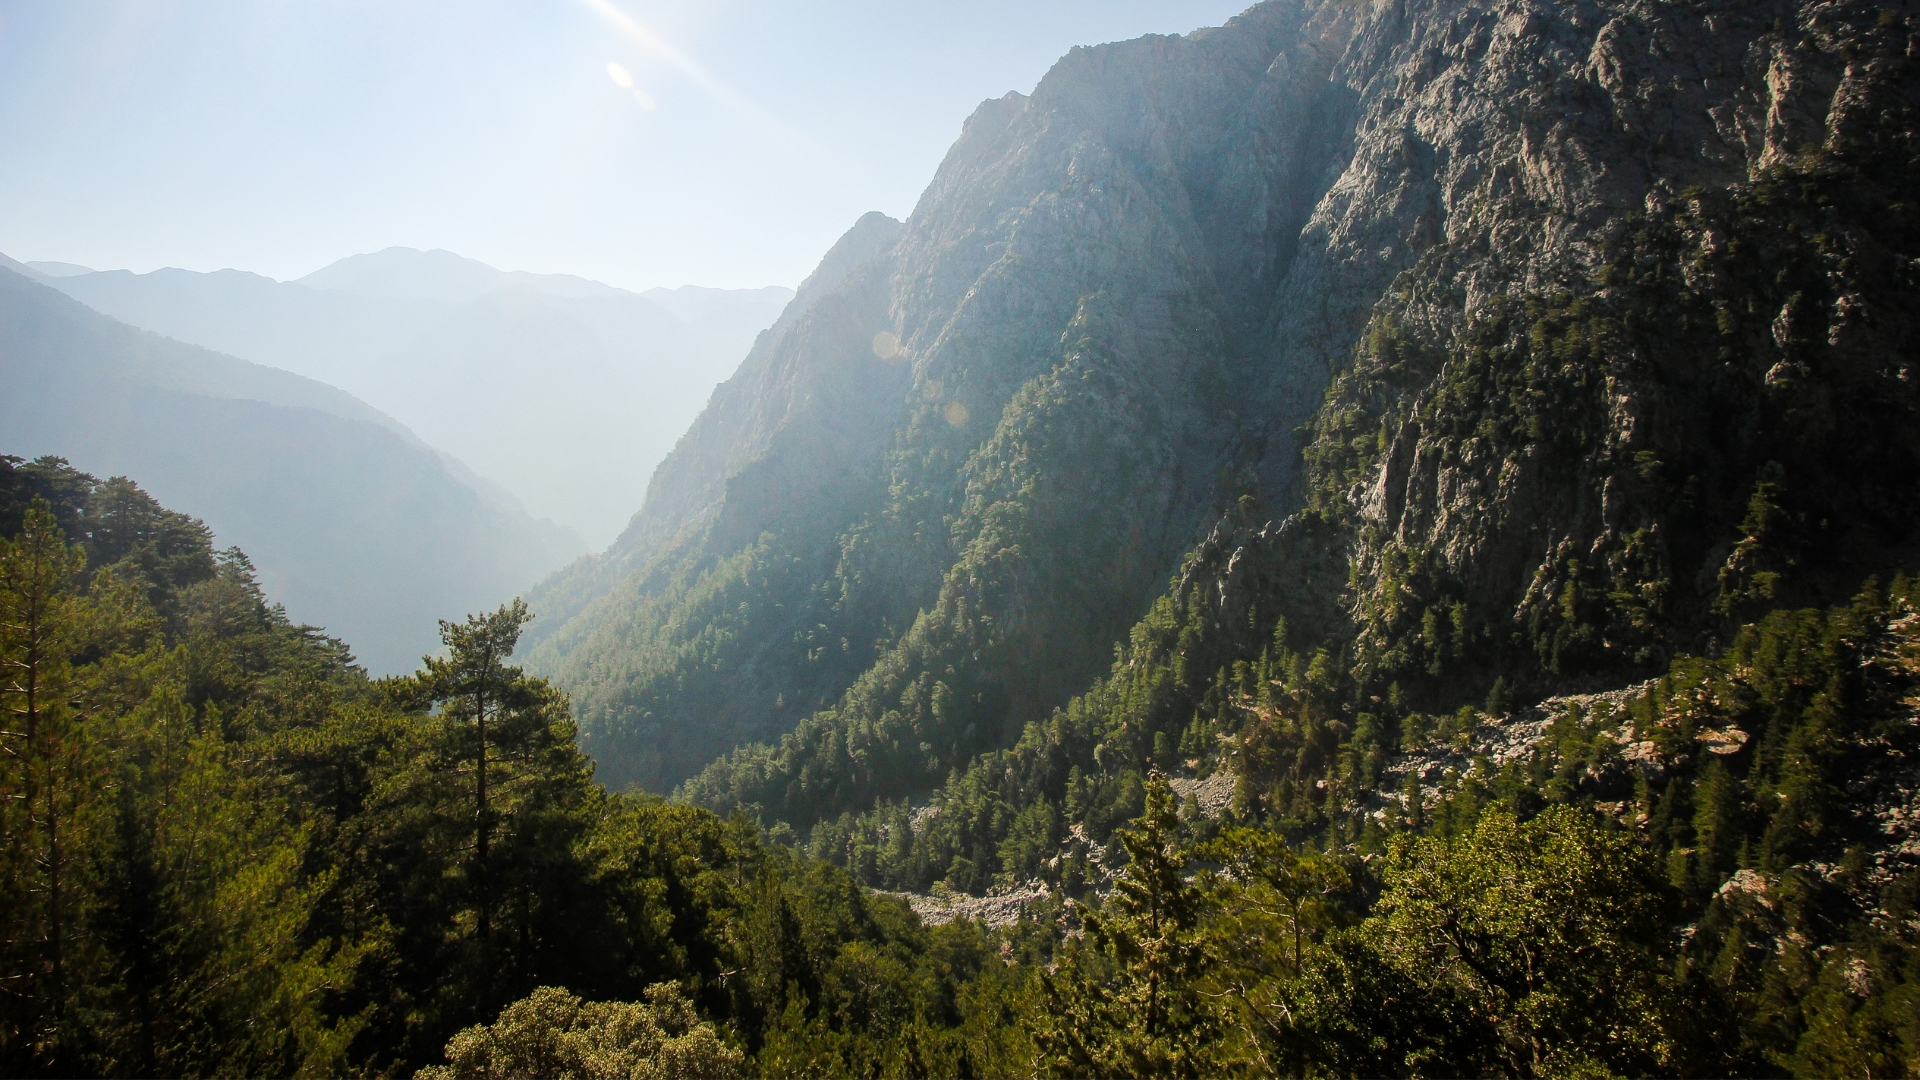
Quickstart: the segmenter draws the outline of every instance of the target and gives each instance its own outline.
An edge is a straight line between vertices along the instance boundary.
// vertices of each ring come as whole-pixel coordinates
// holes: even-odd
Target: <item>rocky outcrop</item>
[[[926,925],[941,925],[959,919],[972,920],[994,929],[1012,926],[1028,913],[1029,906],[1059,901],[1060,896],[1043,882],[1030,882],[1019,886],[993,890],[986,895],[978,897],[962,893],[944,892],[925,894],[876,890],[876,894],[904,899]]]
[[[1917,476],[1920,447],[1910,435],[1920,406],[1907,372],[1915,339],[1913,285],[1888,270],[1914,254],[1907,213],[1916,104],[1908,21],[1859,4],[1542,11],[1517,6],[1466,36],[1485,51],[1470,94],[1462,84],[1410,94],[1410,129],[1435,130],[1447,168],[1437,169],[1444,238],[1400,275],[1374,309],[1354,362],[1337,380],[1309,454],[1329,501],[1351,511],[1360,659],[1371,676],[1450,693],[1502,670],[1542,692],[1579,675],[1651,670],[1678,651],[1710,652],[1732,618],[1774,603],[1834,603],[1848,598],[1864,576],[1913,558],[1915,518],[1881,478]],[[1417,624],[1459,608],[1451,638]]]
[[[1658,776],[1663,770],[1644,742],[1635,741],[1631,724],[1626,722],[1626,706],[1647,696],[1654,686],[1652,681],[1596,693],[1557,695],[1513,714],[1492,715],[1475,710],[1469,723],[1442,738],[1425,740],[1389,758],[1372,788],[1352,808],[1385,824],[1405,825],[1431,813],[1470,776],[1485,780],[1512,764],[1526,765],[1536,752],[1549,747],[1557,720],[1607,725],[1605,738],[1620,745],[1620,752],[1608,758],[1607,793],[1617,795],[1622,785],[1629,789],[1637,772]],[[1626,812],[1624,803],[1608,803],[1616,814]]]

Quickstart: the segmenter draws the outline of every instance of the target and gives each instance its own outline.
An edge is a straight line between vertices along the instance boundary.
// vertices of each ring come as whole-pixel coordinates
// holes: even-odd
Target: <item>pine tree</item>
[[[491,934],[492,898],[489,878],[490,844],[495,823],[487,770],[493,747],[510,715],[533,705],[531,689],[519,670],[506,664],[517,644],[522,627],[532,618],[523,600],[517,599],[490,614],[470,616],[463,625],[442,620],[441,637],[449,652],[445,658],[426,657],[424,681],[462,753],[473,761],[473,857],[470,875],[475,894],[477,935],[484,944]]]
[[[471,784],[466,798],[471,848],[466,864],[467,899],[473,923],[474,963],[480,999],[490,1000],[511,981],[529,990],[544,931],[556,929],[550,917],[579,869],[572,855],[572,840],[588,825],[580,812],[591,792],[591,767],[578,749],[570,706],[564,694],[508,662],[523,626],[532,617],[519,599],[492,612],[441,625],[447,656],[426,658],[424,671],[414,680],[415,690],[438,709],[446,760],[456,774],[470,770]],[[510,934],[496,940],[497,923],[504,919]]]
[[[1276,833],[1250,828],[1234,828],[1209,847],[1206,854],[1223,862],[1228,885],[1223,885],[1222,896],[1237,908],[1254,910],[1281,923],[1290,941],[1291,969],[1296,974],[1302,970],[1303,943],[1314,930],[1336,926],[1338,908],[1334,898],[1352,884],[1346,868],[1322,853],[1295,851]]]
[[[1037,1038],[1044,1068],[1056,1076],[1198,1076],[1214,1071],[1209,1052],[1216,1042],[1214,1007],[1199,991],[1207,960],[1200,930],[1203,892],[1184,876],[1188,858],[1179,845],[1179,823],[1166,777],[1156,770],[1148,778],[1145,810],[1132,827],[1119,834],[1131,860],[1104,905],[1097,909],[1080,905],[1086,945],[1068,956],[1058,972],[1045,983],[1049,1013]]]
[[[77,804],[84,752],[71,696],[76,624],[73,582],[85,564],[81,551],[69,547],[47,503],[37,499],[27,511],[19,535],[0,542],[0,699],[5,701],[4,772],[0,772],[0,826],[5,833],[4,877],[0,884],[0,988],[8,1015],[0,1058],[12,1066],[47,1066],[60,1061],[59,1037],[68,998],[67,957],[72,908],[68,872],[74,846],[72,816]]]

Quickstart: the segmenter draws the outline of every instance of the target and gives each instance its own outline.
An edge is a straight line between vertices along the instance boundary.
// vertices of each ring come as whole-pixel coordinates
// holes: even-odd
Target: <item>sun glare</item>
[[[610,0],[582,0],[585,5],[595,10],[627,38],[681,73],[719,104],[778,142],[803,147],[810,145],[805,138],[768,112],[726,84],[693,58],[620,9]],[[631,88],[631,82],[622,82],[615,76],[622,88]],[[619,66],[610,64],[609,73]]]
[[[613,83],[623,89],[631,89],[634,85],[634,80],[629,70],[616,62],[609,62],[606,66],[606,70]]]

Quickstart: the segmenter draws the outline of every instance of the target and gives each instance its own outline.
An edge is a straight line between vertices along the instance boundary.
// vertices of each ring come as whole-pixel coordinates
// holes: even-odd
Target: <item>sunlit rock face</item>
[[[1865,100],[1861,80],[1822,23],[1838,5],[1421,2],[1391,4],[1270,0],[1219,28],[1073,50],[1034,89],[981,104],[905,223],[869,214],[843,238],[656,473],[644,505],[615,546],[546,582],[534,601],[543,619],[531,661],[572,690],[603,780],[665,791],[739,743],[799,732],[780,764],[747,755],[686,789],[707,802],[778,805],[809,784],[806,760],[832,760],[845,791],[810,796],[808,805],[860,805],[925,789],[968,755],[996,745],[1088,683],[1224,508],[1252,495],[1276,519],[1300,501],[1301,431],[1383,307],[1442,349],[1498,297],[1587,286],[1628,216],[1690,185],[1726,188],[1822,141]]]

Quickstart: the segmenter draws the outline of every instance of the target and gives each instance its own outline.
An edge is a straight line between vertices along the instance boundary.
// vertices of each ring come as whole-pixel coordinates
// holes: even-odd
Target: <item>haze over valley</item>
[[[712,391],[791,298],[791,289],[654,289],[638,294],[574,277],[503,272],[448,252],[393,248],[340,260],[295,281],[280,282],[242,271],[80,272],[70,264],[45,282],[120,321],[239,358],[306,376],[352,393],[512,493],[531,513],[578,533],[588,547],[600,548],[615,538],[644,496],[647,479]]]
[[[713,389],[792,295],[791,290],[655,289],[646,297],[574,277],[502,272],[453,254],[396,249],[342,260],[293,283],[238,271],[95,272],[73,264],[4,262],[10,346],[0,364],[17,387],[0,419],[5,452],[28,457],[51,453],[102,475],[137,475],[169,505],[186,508],[250,554],[267,589],[292,615],[353,641],[359,658],[375,674],[402,673],[437,646],[436,622],[445,612],[498,604],[617,535],[645,494],[648,477]],[[99,315],[56,302],[21,277],[77,298]]]

